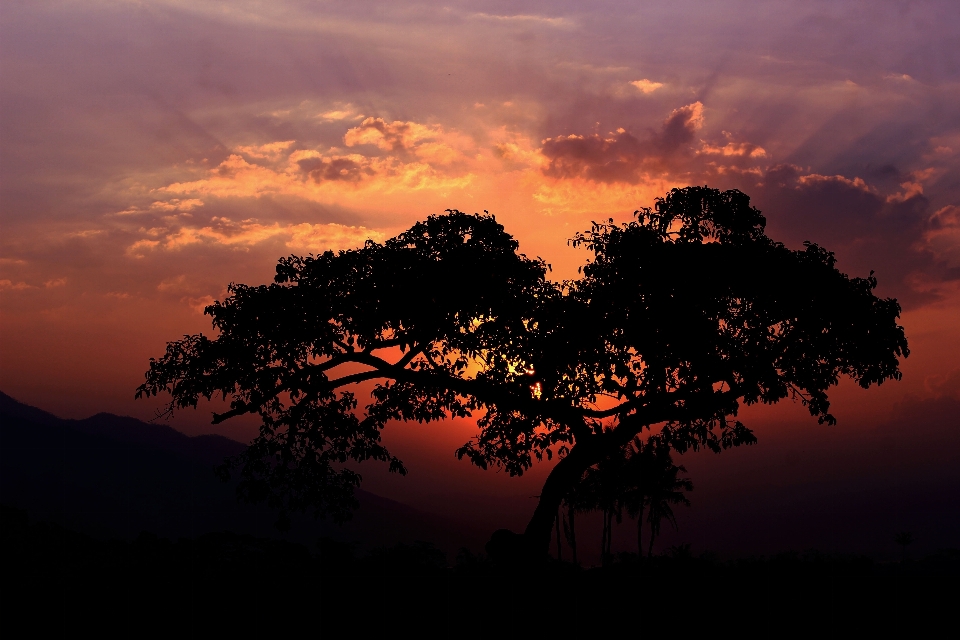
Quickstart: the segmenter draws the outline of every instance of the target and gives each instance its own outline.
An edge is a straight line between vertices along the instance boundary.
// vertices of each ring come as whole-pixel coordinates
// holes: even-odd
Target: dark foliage
[[[544,487],[523,544],[545,554],[561,501],[589,467],[619,451],[643,430],[661,424],[660,440],[678,451],[703,447],[716,451],[756,440],[736,417],[741,404],[774,403],[790,396],[801,401],[820,422],[832,422],[827,391],[847,375],[864,387],[899,377],[899,359],[908,354],[896,300],[875,297],[875,278],[851,278],[836,269],[834,255],[813,243],[795,252],[765,236],[765,220],[742,192],[691,187],[673,191],[625,225],[597,224],[571,241],[592,254],[579,279],[558,284],[547,279],[548,264],[519,254],[517,243],[492,216],[452,212],[430,218],[382,244],[368,242],[362,249],[280,260],[273,285],[231,285],[229,298],[208,307],[217,336],[193,335],[169,344],[165,356],[153,361],[137,396],[172,393],[171,410],[196,406],[202,398],[229,398],[231,409],[214,417],[215,423],[249,412],[262,417],[261,435],[231,466],[240,472],[242,496],[285,512],[309,509],[339,519],[348,518],[360,477],[348,462],[380,459],[402,474],[405,467],[380,442],[387,422],[475,416],[480,432],[456,453],[483,468],[496,466],[521,475],[536,460],[560,456]],[[375,380],[372,401],[361,411],[350,386]]]

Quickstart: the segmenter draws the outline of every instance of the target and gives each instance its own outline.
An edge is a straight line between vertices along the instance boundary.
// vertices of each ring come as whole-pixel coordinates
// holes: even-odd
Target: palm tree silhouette
[[[678,477],[679,472],[686,472],[685,467],[671,464],[662,469],[663,473],[656,478],[649,491],[648,498],[648,513],[647,518],[651,531],[648,549],[648,557],[652,557],[652,550],[655,539],[660,533],[661,522],[665,519],[672,524],[675,530],[678,528],[673,510],[671,505],[681,504],[689,507],[690,502],[683,492],[693,490],[692,480]]]
[[[622,475],[621,499],[629,514],[637,520],[637,539],[638,557],[643,557],[643,523],[645,519],[650,526],[650,537],[646,556],[651,557],[654,540],[660,534],[661,524],[664,518],[677,529],[677,525],[672,506],[679,504],[690,506],[690,501],[683,493],[693,490],[692,480],[678,476],[687,470],[682,466],[674,465],[669,447],[656,438],[652,438],[645,442],[637,436],[625,449],[625,462]]]
[[[601,555],[603,565],[608,564],[612,557],[612,534],[614,519],[619,525],[625,508],[629,515],[637,520],[637,548],[639,558],[644,556],[643,533],[644,520],[650,526],[650,537],[645,554],[651,557],[653,544],[660,531],[664,520],[677,527],[673,506],[691,504],[684,493],[693,490],[693,484],[688,478],[679,476],[687,469],[673,463],[670,446],[656,437],[644,441],[638,436],[617,455],[607,458],[586,470],[578,486],[566,499],[570,524],[566,525],[568,541],[574,540],[573,523],[576,512],[600,511],[602,516]],[[575,541],[571,546],[576,559]]]
[[[573,564],[577,565],[578,561],[576,531],[576,513],[590,510],[589,506],[585,504],[582,496],[582,492],[579,485],[575,485],[567,494],[563,501],[561,506],[566,508],[566,514],[563,518],[562,523],[564,535],[571,550],[572,560]]]
[[[915,540],[913,536],[910,532],[903,531],[898,533],[894,536],[894,542],[902,547],[902,561],[906,561],[907,557],[907,547]]]
[[[601,565],[607,565],[612,557],[612,527],[614,518],[620,523],[622,516],[622,500],[624,469],[624,461],[621,456],[609,457],[589,468],[584,475],[579,488],[579,499],[581,510],[598,510],[602,512]]]

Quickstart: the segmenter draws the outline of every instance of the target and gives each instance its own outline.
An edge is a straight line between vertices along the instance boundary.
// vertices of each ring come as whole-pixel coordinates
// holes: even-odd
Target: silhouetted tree
[[[683,466],[673,464],[668,452],[662,459],[663,463],[654,468],[659,472],[652,474],[651,481],[647,489],[647,520],[651,529],[647,556],[651,557],[654,542],[660,531],[662,521],[667,520],[677,530],[677,525],[672,506],[677,505],[690,506],[690,501],[684,494],[694,488],[690,479],[678,477],[680,472],[687,472]]]
[[[907,547],[914,542],[914,536],[909,532],[898,532],[894,537],[894,542],[900,546],[902,550],[902,559],[904,562],[907,558]]]
[[[602,514],[601,559],[602,564],[606,565],[612,557],[612,531],[614,518],[619,523],[622,517],[623,496],[625,487],[624,458],[618,454],[601,461],[587,470],[579,486],[578,498],[581,511],[597,510]]]
[[[561,506],[566,508],[566,515],[563,522],[564,534],[567,541],[571,549],[572,561],[574,564],[578,564],[577,542],[576,531],[576,513],[592,510],[588,500],[581,488],[581,483],[577,483],[570,488],[562,501]]]
[[[637,535],[638,555],[643,557],[642,530],[645,518],[651,529],[651,538],[646,554],[651,555],[653,542],[660,530],[661,522],[665,519],[676,527],[672,506],[677,504],[690,505],[684,493],[693,489],[692,481],[678,476],[686,469],[673,463],[670,447],[658,437],[651,437],[645,443],[641,437],[637,437],[621,451],[588,469],[579,487],[578,502],[581,511],[598,510],[603,514],[602,540],[601,551],[604,564],[612,557],[612,521],[621,522],[624,509],[637,520]]]
[[[900,376],[898,358],[908,354],[896,300],[875,297],[875,278],[850,278],[836,269],[834,255],[813,243],[792,251],[764,235],[765,219],[742,192],[691,187],[674,190],[626,224],[600,223],[571,240],[592,254],[579,279],[560,283],[547,280],[548,264],[518,253],[518,244],[492,216],[451,212],[429,218],[384,243],[368,242],[362,249],[280,259],[274,284],[258,286],[231,284],[227,298],[208,307],[217,336],[192,335],[168,344],[165,355],[152,362],[137,397],[171,392],[170,410],[196,406],[201,398],[223,397],[230,405],[214,422],[253,412],[261,417],[260,434],[230,468],[239,470],[241,496],[285,511],[310,509],[339,518],[347,517],[361,476],[346,463],[373,459],[387,462],[391,470],[404,473],[404,466],[380,441],[387,422],[475,416],[479,433],[456,452],[482,468],[494,465],[518,476],[535,461],[559,455],[524,534],[511,544],[546,556],[560,502],[590,467],[622,450],[640,432],[657,425],[663,441],[678,450],[703,447],[715,450],[755,441],[751,431],[735,418],[741,405],[798,397],[821,422],[832,422],[827,392],[845,374],[864,387]],[[352,389],[364,382],[374,383],[370,402],[362,412]]]
[[[624,505],[629,515],[637,520],[637,541],[638,555],[642,558],[644,550],[642,539],[643,521],[647,519],[652,533],[646,555],[651,555],[653,542],[660,530],[661,520],[666,519],[676,527],[672,506],[676,504],[690,505],[684,493],[693,490],[693,483],[688,479],[679,477],[679,473],[686,472],[686,468],[674,464],[669,447],[665,445],[656,436],[645,442],[638,436],[625,450],[621,492]]]

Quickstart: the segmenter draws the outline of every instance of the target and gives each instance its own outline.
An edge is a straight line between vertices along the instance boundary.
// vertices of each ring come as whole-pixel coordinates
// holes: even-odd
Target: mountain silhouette
[[[146,423],[134,418],[102,413],[80,420],[65,419],[17,401],[0,391],[0,503],[27,510],[32,520],[45,520],[98,537],[132,539],[144,530],[171,539],[194,537],[215,530],[269,537],[281,537],[273,525],[277,516],[265,507],[238,503],[234,483],[217,480],[212,469],[226,458],[244,451],[244,444],[219,435],[187,436],[166,425]],[[422,540],[431,541],[451,557],[461,545],[479,545],[484,537],[461,524],[364,491],[358,491],[361,506],[351,521],[341,527],[306,516],[295,517],[292,531],[282,537],[312,546],[321,535],[372,548]]]

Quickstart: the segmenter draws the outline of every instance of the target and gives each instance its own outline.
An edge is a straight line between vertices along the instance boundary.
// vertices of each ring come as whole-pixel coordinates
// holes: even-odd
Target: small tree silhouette
[[[894,542],[902,547],[902,561],[907,560],[907,547],[915,541],[914,536],[909,532],[904,531],[897,533],[894,537]]]
[[[580,563],[578,561],[576,529],[576,513],[581,512],[588,511],[592,508],[580,484],[576,484],[569,489],[561,505],[566,508],[566,514],[563,520],[563,527],[564,535],[571,550],[572,561],[575,565]]]
[[[683,493],[693,490],[692,480],[678,476],[687,469],[673,463],[670,447],[657,437],[650,438],[645,444],[638,436],[627,448],[625,455],[627,461],[624,467],[622,498],[629,514],[637,520],[637,536],[638,556],[643,557],[642,531],[644,519],[650,524],[651,533],[646,555],[651,556],[654,539],[660,534],[661,523],[665,519],[677,528],[672,506],[679,504],[689,506],[690,502]]]
[[[678,528],[672,505],[690,506],[690,500],[684,495],[684,491],[691,491],[694,487],[689,479],[677,477],[680,472],[686,472],[685,467],[669,464],[661,468],[662,473],[656,476],[650,489],[647,520],[650,525],[651,533],[648,548],[648,557],[652,556],[652,550],[655,538],[659,535],[662,521],[666,520],[671,523],[674,529]],[[666,458],[670,460],[669,453]]]
[[[601,561],[604,566],[612,559],[612,531],[614,518],[619,523],[622,519],[623,496],[626,486],[625,481],[625,460],[620,454],[605,459],[587,470],[580,485],[580,494],[581,508],[585,510],[599,510],[602,515]]]
[[[663,519],[677,527],[673,506],[691,504],[684,494],[694,488],[690,479],[679,477],[686,469],[673,463],[670,446],[659,436],[653,436],[645,442],[638,436],[622,452],[605,459],[587,470],[576,490],[576,498],[572,493],[568,500],[572,513],[596,510],[602,513],[601,556],[604,566],[612,557],[612,533],[614,521],[621,524],[624,508],[637,522],[637,540],[638,556],[642,558],[644,554],[642,533],[644,520],[649,524],[651,533],[646,555],[651,555],[654,540],[659,535]]]

